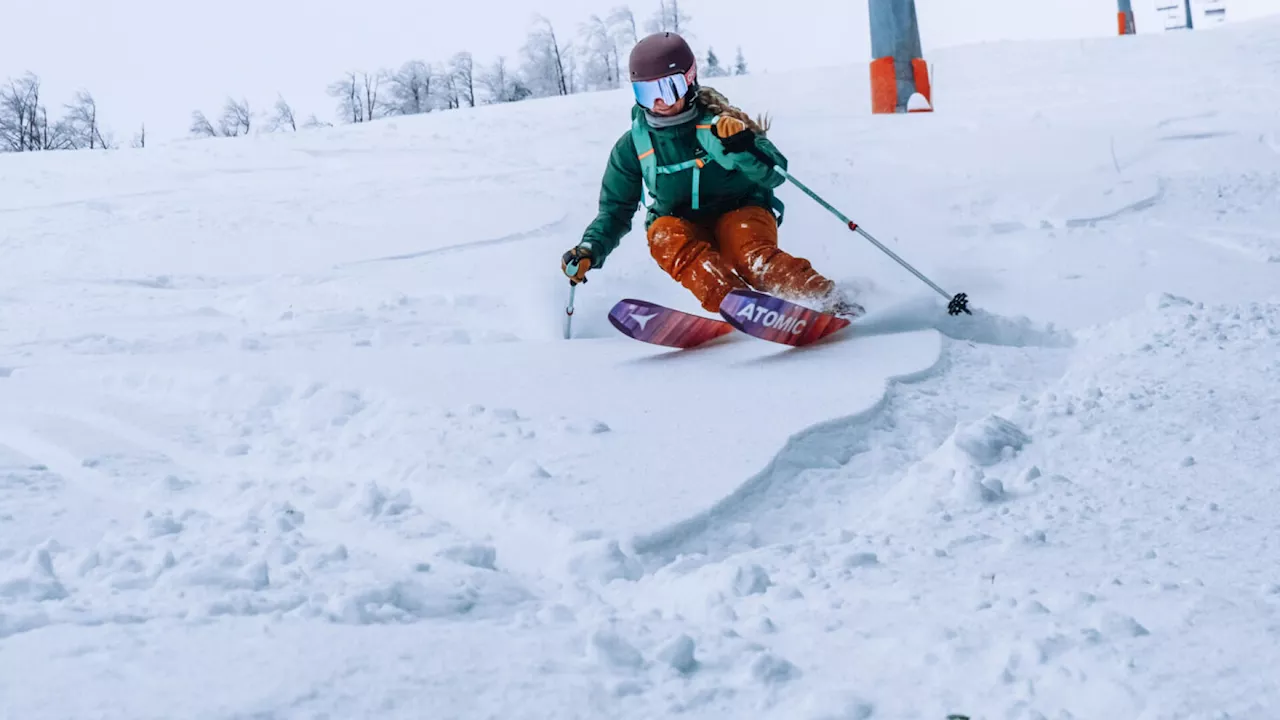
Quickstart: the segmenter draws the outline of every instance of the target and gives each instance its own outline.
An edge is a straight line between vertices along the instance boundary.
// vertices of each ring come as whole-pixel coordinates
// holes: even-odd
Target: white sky
[[[333,0],[10,0],[0,17],[9,29],[0,45],[0,81],[32,70],[42,78],[49,109],[59,108],[81,86],[98,98],[101,120],[125,143],[145,120],[151,142],[184,136],[195,108],[215,118],[228,94],[247,98],[256,109],[267,109],[280,91],[291,101],[300,120],[312,113],[333,121],[334,106],[324,87],[347,71],[395,67],[410,59],[443,61],[459,50],[471,50],[478,64],[488,64],[500,54],[516,59],[535,11],[550,17],[562,38],[574,35],[579,22],[626,0]],[[683,0],[684,11],[691,15],[691,40],[700,52],[710,43],[727,64],[740,44],[754,73],[868,62],[867,0]],[[1115,34],[1115,0],[917,0],[926,58],[929,48],[990,40],[1102,36]],[[1280,12],[1280,0],[1225,0],[1231,22]],[[1133,0],[1139,32],[1156,32],[1155,0]],[[657,0],[630,0],[640,23],[657,8]]]

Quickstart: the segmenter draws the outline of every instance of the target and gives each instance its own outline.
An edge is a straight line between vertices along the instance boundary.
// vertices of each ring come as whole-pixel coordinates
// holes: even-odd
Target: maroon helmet
[[[647,36],[635,45],[631,53],[629,62],[630,78],[632,82],[657,80],[678,73],[684,73],[692,84],[696,71],[696,58],[692,49],[682,37],[672,32],[661,32]]]

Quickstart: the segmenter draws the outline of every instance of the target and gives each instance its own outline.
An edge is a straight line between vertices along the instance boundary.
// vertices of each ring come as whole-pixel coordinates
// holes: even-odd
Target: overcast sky
[[[98,99],[102,121],[125,143],[145,120],[152,142],[185,135],[195,108],[215,118],[227,96],[246,97],[255,108],[266,109],[283,92],[301,118],[313,113],[334,121],[334,103],[323,90],[346,71],[395,67],[410,59],[440,61],[463,49],[473,52],[477,64],[488,64],[500,54],[516,59],[534,13],[547,15],[562,36],[574,36],[579,22],[626,0],[467,0],[442,7],[442,0],[249,0],[9,0],[2,16],[8,29],[0,46],[0,81],[32,70],[42,78],[49,107],[58,109],[79,88],[89,89]],[[681,0],[698,51],[711,44],[727,63],[741,44],[753,72],[773,72],[806,67],[862,63],[870,60],[866,0]],[[929,48],[988,40],[1114,35],[1116,0],[916,0],[926,54]],[[1231,21],[1280,11],[1280,0],[1225,0]],[[1140,32],[1157,31],[1154,6],[1164,0],[1133,0]],[[641,22],[657,8],[657,0],[631,0],[630,5]]]

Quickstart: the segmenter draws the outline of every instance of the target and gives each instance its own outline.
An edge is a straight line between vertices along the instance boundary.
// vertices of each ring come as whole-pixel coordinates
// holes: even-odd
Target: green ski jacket
[[[594,268],[602,267],[607,257],[631,229],[635,213],[647,190],[651,200],[645,223],[646,230],[658,217],[673,216],[697,223],[711,221],[729,211],[752,205],[778,211],[782,207],[772,191],[786,179],[750,153],[727,153],[710,128],[715,117],[705,112],[686,123],[668,128],[655,128],[648,125],[643,108],[635,107],[632,114],[633,127],[617,141],[612,150],[603,176],[597,217],[587,228],[580,243],[592,251]],[[787,160],[768,139],[757,135],[755,145],[778,166],[787,170]],[[654,187],[646,187],[644,163],[649,163]],[[637,132],[646,133],[653,152],[646,151],[644,138],[636,139]]]

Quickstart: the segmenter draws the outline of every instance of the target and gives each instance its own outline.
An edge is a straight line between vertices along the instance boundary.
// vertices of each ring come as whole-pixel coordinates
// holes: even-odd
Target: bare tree
[[[436,75],[426,63],[420,60],[413,60],[406,63],[397,71],[389,76],[391,100],[386,104],[390,113],[408,115],[426,113],[432,110],[433,81]]]
[[[339,114],[346,122],[359,123],[366,121],[364,105],[361,100],[359,80],[355,72],[348,72],[342,80],[335,81],[328,86],[328,94],[336,98],[339,104]]]
[[[34,143],[33,150],[62,150],[77,149],[72,131],[68,123],[64,120],[51,124],[48,117],[47,108],[43,105],[38,105],[35,116],[36,121],[32,129]]]
[[[0,91],[0,148],[9,152],[22,152],[29,151],[31,118],[34,113],[33,97],[38,98],[38,79],[30,73],[20,80],[10,80]]]
[[[0,148],[13,152],[24,152],[44,149],[47,142],[47,115],[40,103],[41,82],[37,76],[29,72],[18,80],[10,80],[5,88],[0,89]]]
[[[269,131],[274,132],[287,129],[291,131],[296,132],[298,128],[293,109],[281,94],[278,98],[273,110],[273,114],[270,119],[269,124]]]
[[[475,79],[474,62],[471,53],[463,51],[458,53],[452,58],[450,70],[456,81],[459,95],[467,100],[470,107],[476,107]]]
[[[370,121],[376,119],[382,107],[379,100],[379,90],[382,83],[389,74],[384,70],[373,74],[363,73],[363,89],[366,118]]]
[[[192,135],[199,137],[218,137],[219,133],[201,110],[197,110],[192,113],[192,122],[189,130]]]
[[[550,21],[543,16],[535,16],[535,26],[531,31],[523,50],[524,58],[523,73],[531,89],[537,96],[568,95],[568,86],[562,50]]]
[[[71,140],[77,148],[100,149],[110,149],[110,144],[103,135],[98,121],[96,101],[89,92],[82,90],[77,93],[74,102],[66,106],[68,113],[65,121],[71,134]]]
[[[109,149],[115,144],[112,135],[102,130],[98,118],[96,102],[90,93],[80,90],[72,103],[64,106],[68,113],[64,118],[51,122],[47,108],[42,101],[40,79],[31,72],[16,80],[9,80],[6,85],[0,87],[0,151],[22,152],[44,150],[95,149]]]
[[[237,101],[229,97],[224,106],[219,128],[224,136],[233,137],[250,134],[252,122],[252,113],[246,100]]]

